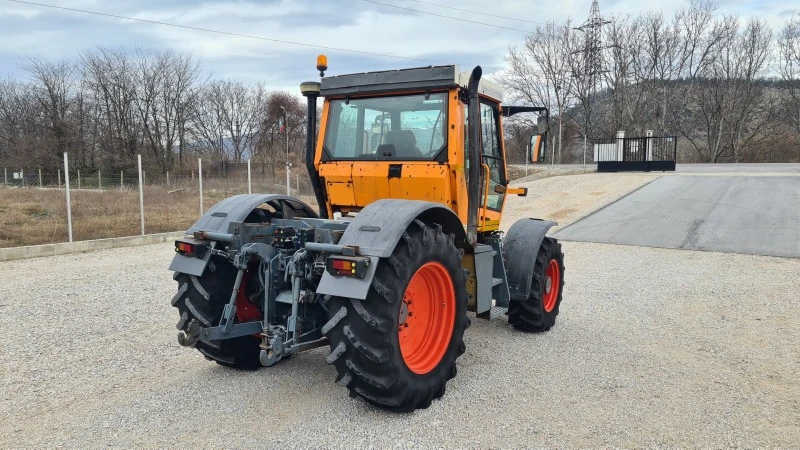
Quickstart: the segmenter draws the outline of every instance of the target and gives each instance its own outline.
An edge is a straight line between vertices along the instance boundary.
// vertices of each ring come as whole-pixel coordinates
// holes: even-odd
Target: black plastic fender
[[[454,233],[457,248],[462,243],[466,242],[466,233],[463,225],[458,217],[453,211],[439,203],[413,200],[393,199],[383,199],[371,203],[359,212],[344,232],[339,244],[344,245],[358,246],[360,255],[373,256],[384,258],[390,256],[400,238],[412,221],[418,218],[427,223],[437,223],[441,225],[445,233]]]
[[[190,235],[197,231],[205,231],[225,233],[229,233],[229,225],[234,222],[243,222],[252,211],[261,204],[267,203],[277,211],[282,212],[285,218],[303,217],[310,218],[318,218],[317,212],[303,202],[290,196],[271,194],[243,194],[227,198],[215,204],[207,211],[187,230],[185,234]],[[206,266],[210,256],[210,252],[202,259],[186,256],[176,253],[170,266],[170,270],[196,276],[201,276]]]
[[[511,300],[524,301],[529,297],[536,258],[542,242],[549,229],[558,224],[552,221],[536,219],[520,219],[514,223],[506,234],[503,244],[503,260],[505,261],[506,271]]]
[[[372,281],[379,258],[388,258],[412,221],[419,219],[426,223],[441,225],[444,232],[454,234],[456,247],[466,245],[466,233],[463,225],[457,215],[451,210],[439,203],[413,200],[391,199],[383,199],[374,202],[362,209],[350,223],[339,242],[340,245],[359,246],[359,255],[372,257],[372,268],[362,280],[345,277],[336,277],[325,271],[317,289],[317,294],[340,296],[358,299],[365,299]]]

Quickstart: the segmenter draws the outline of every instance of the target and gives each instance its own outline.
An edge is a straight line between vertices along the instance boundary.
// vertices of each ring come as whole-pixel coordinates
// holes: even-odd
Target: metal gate
[[[637,137],[604,139],[595,141],[596,154],[603,154],[602,159],[596,160],[599,172],[632,171],[675,171],[677,151],[677,136],[667,136],[665,137]]]

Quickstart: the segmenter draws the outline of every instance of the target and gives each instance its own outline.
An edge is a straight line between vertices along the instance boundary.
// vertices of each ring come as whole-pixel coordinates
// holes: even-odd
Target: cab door
[[[499,104],[486,99],[481,99],[480,109],[481,123],[482,154],[481,167],[481,198],[478,227],[480,232],[499,230],[501,214],[505,198],[505,187],[507,183],[506,169],[504,155],[502,131]]]

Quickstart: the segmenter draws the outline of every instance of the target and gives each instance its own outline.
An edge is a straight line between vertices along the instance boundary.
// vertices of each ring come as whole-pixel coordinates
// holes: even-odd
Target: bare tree
[[[259,84],[250,87],[233,80],[212,81],[201,89],[193,117],[193,136],[202,147],[211,149],[221,158],[231,157],[235,161],[241,161],[244,154],[254,155],[254,142],[265,113],[266,96],[263,86]],[[229,145],[225,145],[225,139],[228,139]]]
[[[558,127],[556,138],[558,152],[557,161],[562,161],[562,127],[565,116],[573,101],[573,53],[575,36],[569,20],[563,25],[556,25],[553,21],[539,27],[526,38],[525,45],[521,48],[512,47],[506,57],[508,69],[499,79],[515,100],[534,105],[542,105],[549,108],[553,117],[557,119]]]
[[[683,135],[688,139],[699,155],[709,162],[716,162],[723,156],[736,162],[740,161],[742,148],[751,143],[771,121],[771,108],[763,94],[763,84],[761,80],[765,73],[770,52],[771,33],[764,22],[750,19],[743,28],[736,16],[728,16],[719,20],[713,28],[714,38],[728,45],[717,45],[709,55],[709,62],[700,74],[699,86],[694,99],[687,104],[692,119],[683,129]]]
[[[183,135],[186,128],[186,122],[192,113],[190,108],[194,103],[195,90],[193,88],[199,76],[199,66],[192,56],[171,52],[138,52],[137,69],[137,94],[138,110],[144,126],[144,133],[148,141],[153,159],[160,169],[167,170],[173,165],[176,147],[179,154],[183,154],[183,148],[178,146],[184,143]]]
[[[114,166],[123,166],[125,161],[132,162],[143,143],[142,122],[138,110],[135,61],[131,54],[123,50],[117,49],[99,48],[93,51],[87,51],[81,57],[84,82],[94,98],[97,109],[97,138],[104,153],[105,161]]]
[[[800,134],[800,15],[793,18],[782,27],[778,35],[778,49],[779,61],[778,68],[782,83],[782,90],[786,92],[782,106],[782,116],[784,120],[796,133]]]
[[[45,123],[46,143],[46,156],[53,162],[58,161],[62,153],[71,149],[75,137],[71,135],[70,118],[70,110],[75,93],[76,79],[76,72],[75,65],[67,60],[49,61],[37,56],[26,58],[21,67],[30,74],[34,81],[32,92],[33,96],[39,104],[46,119]]]

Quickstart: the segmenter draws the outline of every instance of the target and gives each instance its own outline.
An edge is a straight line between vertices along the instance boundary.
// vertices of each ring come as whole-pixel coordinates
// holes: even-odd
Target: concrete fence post
[[[168,169],[166,172],[166,184],[168,188],[170,185],[170,177]]]
[[[141,159],[141,155],[139,153],[137,156],[138,169],[139,179],[139,197],[140,215],[141,235],[145,234],[144,214],[143,201],[143,175]]]
[[[77,189],[81,189],[81,179],[80,170],[78,169],[76,169],[77,173]]]
[[[38,169],[39,181],[39,187],[41,188],[43,187],[42,178],[42,173],[41,169]]]
[[[24,170],[20,168],[20,175],[22,186],[22,187],[26,187],[25,186]]]
[[[123,190],[124,188],[124,171],[121,170],[120,173],[120,190]]]
[[[60,169],[57,170],[58,174],[58,187],[60,190],[61,186],[61,174]]]
[[[63,155],[64,157],[65,179],[66,207],[67,211],[68,242],[73,242],[72,220],[71,215],[71,203],[69,183],[68,166],[68,156],[65,151]]]
[[[646,130],[646,161],[651,161],[653,160],[653,156],[652,139],[654,134],[654,130]]]
[[[102,181],[101,172],[102,171],[98,170],[98,189],[101,190],[102,190]]]
[[[623,161],[624,157],[624,145],[625,131],[617,131],[616,135],[617,151],[617,161]]]
[[[296,195],[299,196],[300,194],[300,189],[299,174],[296,174],[296,182],[297,190]]]
[[[204,212],[203,193],[202,170],[202,159],[198,157],[198,168],[199,190],[200,212],[201,217]]]
[[[251,161],[249,158],[247,161],[247,178],[248,194],[252,194],[251,181]]]
[[[290,169],[291,165],[292,164],[287,161],[286,166],[286,188],[287,196],[291,196],[290,187]],[[287,147],[288,149],[288,144],[287,143]],[[288,150],[287,151],[287,156],[288,154]]]
[[[4,168],[4,184],[8,185],[7,174],[7,168]]]

